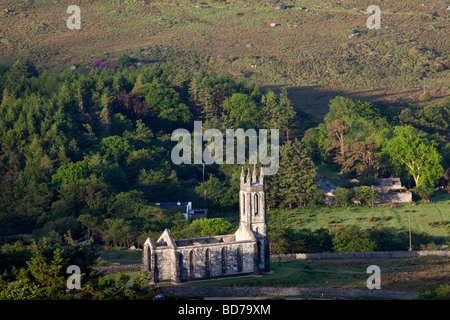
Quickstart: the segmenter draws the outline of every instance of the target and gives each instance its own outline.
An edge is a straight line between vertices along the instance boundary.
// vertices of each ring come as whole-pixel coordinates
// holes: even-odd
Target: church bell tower
[[[261,171],[258,176],[256,166],[254,166],[252,170],[248,169],[247,175],[245,176],[243,167],[241,172],[240,183],[239,204],[240,202],[240,217],[239,228],[248,228],[256,238],[258,250],[257,257],[259,269],[262,272],[270,272],[270,263],[269,240],[267,236],[266,211],[264,185],[264,176]]]

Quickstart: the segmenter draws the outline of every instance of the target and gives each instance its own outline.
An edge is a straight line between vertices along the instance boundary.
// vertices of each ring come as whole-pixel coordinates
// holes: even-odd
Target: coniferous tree
[[[19,79],[23,76],[26,78],[35,77],[38,75],[37,69],[31,60],[27,58],[20,58],[15,62],[11,68],[10,75],[11,79],[15,80],[15,81]]]
[[[284,206],[291,208],[293,205],[298,206],[305,206],[314,196],[317,187],[315,183],[315,165],[309,157],[305,148],[296,138],[294,141],[287,141],[280,149],[280,167],[277,175],[279,175],[279,196],[282,200]]]
[[[111,103],[110,98],[106,92],[102,94],[101,99],[101,104],[100,121],[102,126],[103,134],[104,136],[108,136],[110,134],[111,118],[111,114],[110,107]]]
[[[279,129],[283,140],[291,140],[291,129],[293,120],[296,116],[296,112],[291,105],[289,100],[287,97],[287,93],[285,89],[284,89],[278,98],[273,91],[268,91],[261,99],[264,119],[263,122],[267,129]]]

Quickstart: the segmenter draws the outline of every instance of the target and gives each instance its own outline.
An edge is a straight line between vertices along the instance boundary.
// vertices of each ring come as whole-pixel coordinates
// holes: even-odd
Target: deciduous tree
[[[394,128],[394,136],[386,145],[383,150],[390,156],[391,160],[395,167],[405,167],[414,179],[416,186],[424,184],[428,186],[435,186],[439,178],[445,173],[440,163],[442,158],[436,147],[437,143],[424,137],[416,129],[411,126],[398,126]]]

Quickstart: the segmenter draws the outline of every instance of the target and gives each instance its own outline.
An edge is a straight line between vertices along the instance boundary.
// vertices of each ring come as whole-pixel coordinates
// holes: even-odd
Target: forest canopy
[[[267,209],[324,205],[324,194],[316,184],[317,165],[336,167],[346,177],[371,178],[399,176],[426,196],[439,184],[447,186],[450,148],[443,135],[448,126],[446,122],[450,100],[408,108],[397,114],[385,114],[372,103],[341,97],[333,98],[322,123],[314,123],[306,113],[292,104],[284,88],[278,93],[262,89],[244,80],[203,72],[194,72],[165,63],[133,67],[124,62],[115,66],[97,58],[95,68],[83,70],[66,70],[55,76],[39,73],[29,60],[19,60],[10,68],[0,66],[0,241],[9,242],[26,237],[60,239],[70,230],[74,237],[88,235],[101,237],[108,245],[125,245],[142,242],[149,235],[155,237],[168,226],[181,235],[188,224],[182,214],[164,211],[151,203],[169,201],[192,201],[197,209],[205,205],[210,212],[232,212],[238,209],[240,165],[207,165],[204,173],[201,165],[175,165],[169,156],[176,142],[171,141],[171,132],[180,127],[192,132],[194,121],[202,121],[203,129],[215,128],[225,132],[227,128],[280,129],[280,169],[277,175],[266,177]],[[408,163],[399,161],[398,156],[416,163],[425,149],[428,157],[420,168],[409,168]],[[417,147],[416,154],[408,149],[412,140]]]

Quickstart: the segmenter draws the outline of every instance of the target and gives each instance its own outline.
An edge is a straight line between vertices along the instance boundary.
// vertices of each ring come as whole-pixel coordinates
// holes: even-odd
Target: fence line
[[[450,257],[450,251],[440,250],[433,251],[394,251],[354,252],[312,253],[295,253],[289,254],[271,255],[271,261],[283,261],[302,260],[325,259],[378,259],[397,258],[401,258],[423,256],[445,256]]]

